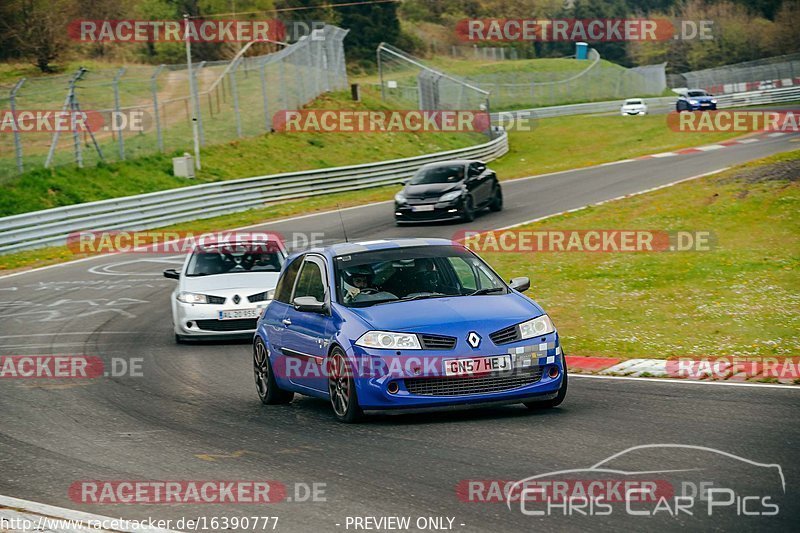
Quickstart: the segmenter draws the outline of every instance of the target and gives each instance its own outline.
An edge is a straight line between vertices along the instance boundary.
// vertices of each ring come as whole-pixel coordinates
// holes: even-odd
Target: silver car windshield
[[[194,251],[188,263],[185,275],[190,277],[234,273],[259,272],[280,272],[285,258],[282,250],[273,243],[253,243],[249,244],[224,245],[199,248]]]

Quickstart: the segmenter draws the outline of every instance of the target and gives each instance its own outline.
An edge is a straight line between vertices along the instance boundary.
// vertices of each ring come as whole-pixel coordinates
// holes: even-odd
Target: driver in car
[[[346,271],[345,291],[344,299],[345,303],[350,303],[357,300],[358,296],[363,293],[366,294],[373,294],[379,291],[373,285],[372,281],[373,275],[371,271],[364,267],[355,267]]]

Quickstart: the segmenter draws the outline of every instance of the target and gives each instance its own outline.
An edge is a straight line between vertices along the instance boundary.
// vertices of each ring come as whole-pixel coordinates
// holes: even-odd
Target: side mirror
[[[403,185],[407,185],[410,182],[411,178],[409,177],[402,179],[400,183]]]
[[[526,292],[530,287],[530,279],[527,277],[517,277],[510,280],[509,284],[510,288],[520,292]]]
[[[275,295],[275,289],[270,289],[266,291],[266,299],[269,300],[273,300]]]
[[[180,279],[180,272],[179,272],[175,269],[167,269],[163,271],[163,276],[166,278],[172,279],[176,279],[176,280]]]
[[[294,307],[297,311],[304,312],[324,313],[326,309],[325,303],[318,300],[312,296],[302,296],[294,299],[293,302]]]

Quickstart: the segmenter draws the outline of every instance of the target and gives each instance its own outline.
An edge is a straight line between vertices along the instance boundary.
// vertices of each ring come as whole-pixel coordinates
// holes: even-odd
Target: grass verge
[[[523,228],[538,230],[597,229],[631,229],[711,231],[717,240],[714,250],[703,252],[608,253],[487,253],[481,254],[507,278],[523,275],[532,277],[531,295],[545,307],[560,330],[567,355],[661,358],[673,356],[793,356],[800,352],[800,297],[800,150],[749,163],[713,176],[679,184],[669,188],[555,217]]]

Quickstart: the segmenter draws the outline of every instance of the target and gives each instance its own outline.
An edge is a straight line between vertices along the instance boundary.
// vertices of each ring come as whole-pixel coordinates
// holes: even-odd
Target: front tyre
[[[259,336],[254,344],[253,357],[254,376],[258,395],[262,403],[266,405],[287,404],[293,400],[294,393],[280,389],[276,383],[267,348],[263,340]]]
[[[470,222],[474,221],[475,217],[475,211],[474,202],[471,196],[466,196],[463,203],[462,214],[462,219],[466,222]]]
[[[543,401],[536,401],[524,402],[524,404],[528,409],[535,410],[553,408],[559,406],[564,400],[566,396],[568,387],[568,376],[565,365],[562,385],[556,397],[552,399]]]
[[[498,212],[502,210],[503,206],[503,199],[502,190],[498,184],[495,193],[489,205],[490,211],[494,212]]]
[[[329,394],[334,414],[337,420],[344,423],[354,423],[363,418],[363,412],[358,404],[358,400],[353,376],[345,354],[340,348],[335,347],[328,358]]]

